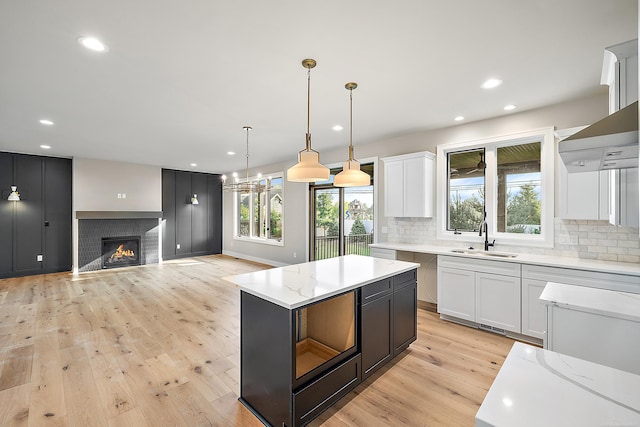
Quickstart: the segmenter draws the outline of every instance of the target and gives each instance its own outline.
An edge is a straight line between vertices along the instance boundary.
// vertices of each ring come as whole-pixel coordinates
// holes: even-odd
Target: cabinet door
[[[475,273],[471,271],[440,267],[438,270],[438,312],[447,315],[470,321],[475,321]]]
[[[608,171],[598,171],[575,173],[568,173],[564,164],[560,162],[559,167],[559,195],[560,211],[557,216],[564,219],[604,220],[608,219],[609,186],[609,175]]]
[[[385,161],[384,166],[384,200],[385,216],[390,217],[403,217],[403,190],[404,186],[403,181],[403,162],[399,160],[397,161]]]
[[[540,302],[539,298],[546,285],[545,281],[526,279],[522,278],[522,334],[542,339],[547,328],[546,315],[546,308],[544,304]]]
[[[412,282],[394,292],[393,297],[393,334],[394,356],[398,354],[408,347],[408,345],[416,340],[417,332],[417,282]]]
[[[393,305],[392,307],[393,294],[389,293],[387,295],[375,300],[361,306],[361,339],[362,347],[361,351],[362,361],[362,381],[367,378],[380,367],[393,357],[392,336],[392,323]]]
[[[403,174],[404,203],[403,216],[408,217],[425,217],[425,185],[426,187],[424,164],[426,160],[422,157],[403,160],[403,165],[404,169]]]
[[[483,273],[475,273],[476,287],[476,322],[482,324],[514,332],[521,333],[521,286],[519,277],[514,277]]]

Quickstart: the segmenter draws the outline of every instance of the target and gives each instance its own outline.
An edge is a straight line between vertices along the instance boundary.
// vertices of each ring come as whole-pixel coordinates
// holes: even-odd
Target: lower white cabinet
[[[520,333],[521,329],[521,306],[520,301],[521,295],[520,276],[515,277],[483,273],[475,273],[476,299],[475,298],[476,309],[476,322],[482,324],[509,331]]]
[[[545,281],[522,278],[522,334],[536,338],[543,339],[547,326],[545,305],[539,299],[547,282]]]
[[[514,263],[447,256],[438,256],[438,313],[487,326],[517,333],[521,333],[521,300],[520,265]]]
[[[449,315],[461,319],[471,321],[475,321],[475,272],[464,270],[438,266],[438,312],[442,314]]]

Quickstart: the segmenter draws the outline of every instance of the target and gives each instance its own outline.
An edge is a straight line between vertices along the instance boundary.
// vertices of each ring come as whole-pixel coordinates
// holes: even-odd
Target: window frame
[[[555,144],[553,127],[549,127],[492,137],[455,143],[441,144],[437,146],[437,174],[436,178],[437,192],[437,228],[436,235],[439,240],[450,240],[476,243],[484,241],[484,236],[480,237],[477,232],[465,231],[454,234],[454,230],[447,230],[449,185],[448,176],[448,153],[453,152],[484,148],[486,168],[485,175],[485,208],[487,213],[488,231],[490,240],[496,239],[497,245],[545,247],[550,248],[554,247],[554,205],[555,199],[554,188]],[[540,173],[541,203],[541,234],[528,234],[497,232],[497,148],[506,146],[524,144],[537,141],[541,143],[540,159],[541,163]]]
[[[266,174],[259,178],[257,176],[249,177],[249,181],[254,181],[258,180],[263,181],[269,179],[273,180],[278,178],[282,180],[281,190],[279,192],[282,202],[281,225],[281,237],[279,240],[269,237],[259,237],[260,232],[255,230],[255,224],[259,222],[260,218],[255,219],[255,200],[260,198],[260,194],[250,193],[249,200],[249,236],[244,236],[240,235],[240,213],[241,195],[244,193],[235,193],[233,196],[233,210],[234,220],[233,239],[238,241],[249,242],[278,246],[284,246],[285,234],[285,222],[284,218],[285,214],[284,210],[285,200],[285,176],[284,172],[280,171],[270,174]],[[267,191],[265,198],[267,205],[267,211],[270,216],[271,213],[271,200],[272,196],[270,191]],[[245,178],[239,182],[247,181]]]

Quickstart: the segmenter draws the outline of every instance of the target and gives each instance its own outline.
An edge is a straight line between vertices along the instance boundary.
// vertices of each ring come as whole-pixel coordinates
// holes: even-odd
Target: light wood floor
[[[262,269],[266,266],[222,256],[208,256],[167,262],[163,264],[72,275],[64,273],[0,280],[0,426],[150,426],[258,426],[262,425],[237,400],[239,392],[239,289],[220,279],[225,276]],[[440,320],[436,314],[418,310],[418,340],[405,352],[313,422],[312,426],[473,426],[475,414],[514,341],[509,339]]]

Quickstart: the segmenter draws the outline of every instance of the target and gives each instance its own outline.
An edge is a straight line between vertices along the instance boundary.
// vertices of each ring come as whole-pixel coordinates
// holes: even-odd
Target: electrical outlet
[[[121,199],[122,198],[122,194],[120,193],[118,193],[117,196],[118,199]]]
[[[297,257],[297,253],[295,252],[293,252],[293,258],[296,258]]]
[[[43,260],[43,255],[37,255],[37,260],[38,262],[42,262]]]
[[[177,244],[176,247],[176,249],[180,249],[181,245],[179,244]]]

